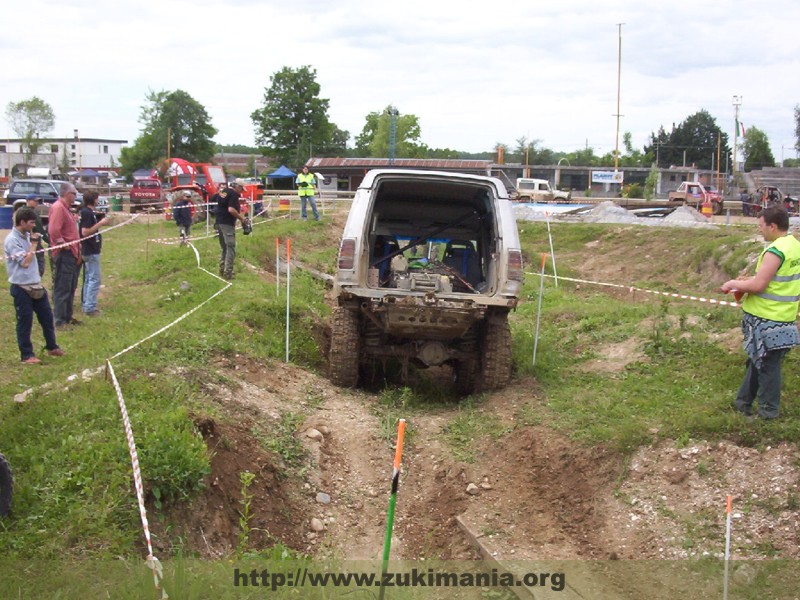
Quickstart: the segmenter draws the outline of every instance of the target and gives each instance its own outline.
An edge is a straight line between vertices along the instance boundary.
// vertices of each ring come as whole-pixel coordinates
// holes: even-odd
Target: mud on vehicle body
[[[450,173],[395,170],[369,171],[355,195],[340,245],[334,291],[339,303],[333,314],[329,365],[332,382],[346,387],[357,386],[362,369],[378,361],[397,359],[405,372],[410,364],[420,367],[451,365],[457,388],[462,394],[505,387],[511,376],[511,337],[507,314],[516,307],[522,283],[522,263],[518,231],[505,186],[495,178]]]

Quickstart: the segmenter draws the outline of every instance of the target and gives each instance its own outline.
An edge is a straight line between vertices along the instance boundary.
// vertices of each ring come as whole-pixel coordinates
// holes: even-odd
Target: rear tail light
[[[507,278],[510,280],[521,282],[523,281],[523,267],[521,250],[508,250]]]
[[[347,270],[352,270],[354,267],[355,239],[351,238],[344,238],[340,245],[338,261],[338,269]]]

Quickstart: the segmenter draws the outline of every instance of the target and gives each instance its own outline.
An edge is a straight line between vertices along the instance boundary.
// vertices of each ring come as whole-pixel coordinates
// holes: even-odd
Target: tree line
[[[183,90],[148,92],[140,114],[141,132],[132,145],[122,149],[120,162],[124,175],[139,169],[157,167],[168,156],[178,156],[193,162],[210,162],[217,151],[262,154],[272,163],[298,168],[310,157],[339,157],[408,158],[496,159],[501,152],[505,161],[526,164],[555,164],[563,161],[576,166],[666,167],[673,165],[694,165],[702,169],[730,170],[732,152],[729,137],[706,110],[702,109],[667,131],[663,126],[651,133],[642,150],[633,148],[629,131],[623,134],[623,144],[617,157],[614,151],[600,155],[590,146],[571,152],[558,152],[541,146],[541,140],[519,137],[512,146],[499,141],[490,151],[472,153],[446,148],[431,148],[423,142],[419,118],[412,114],[403,114],[392,105],[366,115],[364,125],[353,146],[348,148],[350,133],[331,121],[328,114],[330,100],[322,97],[315,69],[308,65],[297,68],[285,67],[271,76],[260,106],[250,114],[256,146],[241,145],[219,146],[212,141],[217,132],[205,107]],[[7,105],[6,116],[12,129],[22,141],[27,163],[46,140],[45,135],[53,128],[55,116],[49,104],[37,97]],[[766,133],[751,125],[739,143],[746,171],[776,165]],[[800,107],[795,106],[796,148],[800,153]],[[785,166],[798,166],[798,160],[787,160]]]

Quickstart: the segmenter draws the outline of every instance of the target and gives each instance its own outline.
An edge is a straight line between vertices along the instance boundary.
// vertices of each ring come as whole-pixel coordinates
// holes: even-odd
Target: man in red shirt
[[[48,230],[51,242],[54,268],[53,298],[55,323],[56,327],[62,327],[69,324],[80,324],[78,320],[73,317],[73,308],[75,292],[77,288],[81,262],[81,248],[77,222],[70,210],[71,206],[77,195],[77,190],[73,184],[65,182],[61,185],[59,198],[50,208]]]

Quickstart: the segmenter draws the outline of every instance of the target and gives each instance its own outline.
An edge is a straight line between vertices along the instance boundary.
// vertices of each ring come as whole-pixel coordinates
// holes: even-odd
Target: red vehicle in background
[[[173,200],[179,198],[184,190],[190,190],[193,194],[193,199],[197,199],[197,206],[194,212],[194,220],[202,220],[206,218],[206,211],[210,208],[208,204],[213,196],[228,182],[223,166],[206,163],[194,163],[178,158],[172,158],[166,171],[166,176],[170,186],[170,195]],[[242,202],[242,214],[249,214],[251,202]],[[253,200],[245,195],[244,200]]]
[[[140,210],[149,210],[160,211],[162,208],[163,194],[162,183],[158,178],[152,177],[135,179],[129,193],[131,206],[130,211],[134,213]]]

